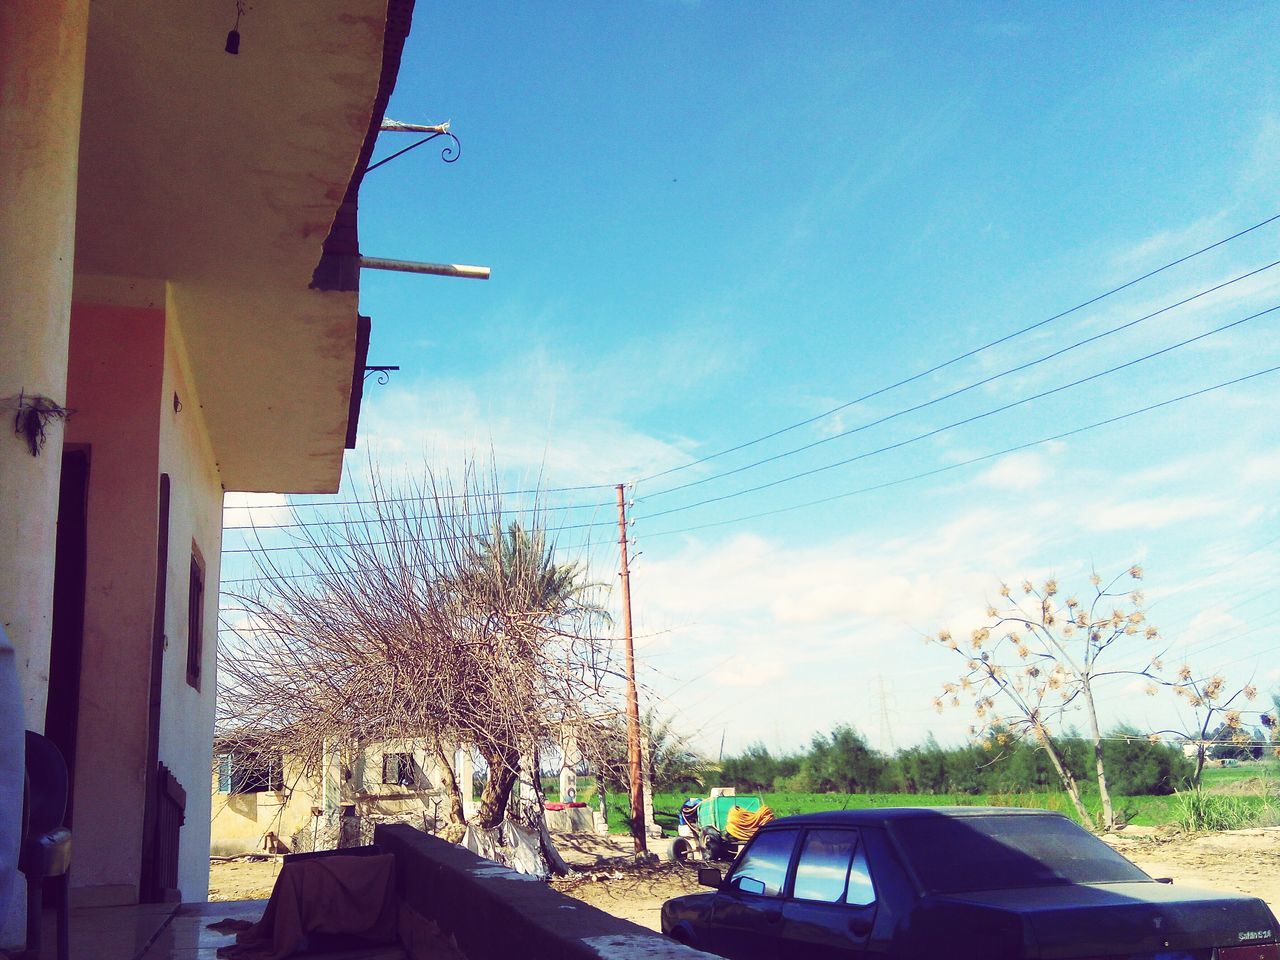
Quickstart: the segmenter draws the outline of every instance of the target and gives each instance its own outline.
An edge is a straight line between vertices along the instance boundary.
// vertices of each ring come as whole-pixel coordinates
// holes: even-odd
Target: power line
[[[222,593],[228,593],[222,589],[231,584],[244,584],[324,577],[334,575],[338,576],[380,572],[385,568],[373,567],[354,567],[314,570],[287,574],[274,572],[256,576],[220,579],[219,584]],[[589,540],[566,547],[556,544],[557,548],[570,552],[592,546],[593,542]],[[601,541],[600,545],[610,544],[612,541]],[[460,542],[470,538],[460,537],[456,539]],[[333,549],[341,549],[343,545],[336,545]],[[249,552],[257,552],[250,548]],[[613,589],[610,584],[608,590]],[[228,553],[233,551],[222,551]]]
[[[957,363],[1084,309],[1126,289],[1259,229],[1280,219],[1279,213],[1236,233],[1170,262],[1068,309],[951,358],[925,370],[841,404],[824,412],[747,441],[674,467],[643,477],[638,482],[647,482],[707,462],[811,424],[857,404],[917,381]]]
[[[1160,309],[1088,337],[1038,358],[1007,369],[933,398],[860,425],[739,467],[657,491],[641,498],[642,502],[753,469],[855,434],[953,398],[1013,374],[1021,372],[1132,327],[1280,265],[1278,260],[1182,299]]]
[[[408,537],[376,541],[360,541],[356,543],[324,543],[302,542],[284,546],[235,548],[222,550],[223,555],[233,554],[275,552],[304,549],[325,549],[340,550],[344,549],[425,543],[470,542],[475,538],[469,534],[452,536],[432,537]],[[583,524],[571,524],[556,528],[555,533],[566,530],[594,528],[613,525],[612,521],[601,521]]]
[[[862,494],[889,488],[976,464],[1043,444],[1060,440],[1112,424],[1186,400],[1239,384],[1280,370],[1280,364],[1250,374],[1191,392],[1068,431],[1024,443],[917,474],[818,499],[738,517],[688,527],[645,534],[646,539],[687,533],[766,517],[833,502]]]
[[[802,471],[762,484],[698,501],[687,505],[649,514],[647,518],[651,519],[734,498],[767,489],[798,479],[843,466],[909,445],[954,429],[1093,381],[1186,346],[1279,310],[1280,304],[1229,323],[1091,375],[953,422],[907,439],[828,464]]]
[[[248,524],[223,526],[224,531],[248,530],[261,531],[333,526],[341,526],[349,524],[369,524],[385,522],[398,522],[435,519],[435,515],[413,515],[409,516],[393,515],[369,517],[347,517],[331,520],[302,521],[282,524]],[[524,510],[507,510],[499,509],[473,512],[471,516],[488,516],[501,517],[517,513],[561,511],[604,507],[612,504],[557,505],[528,508]],[[395,500],[350,501],[351,504],[371,505],[394,502],[413,502],[419,498],[406,497]],[[225,510],[252,509],[285,510],[291,509],[291,504],[277,506],[241,507],[226,507]]]
[[[357,506],[430,500],[452,500],[467,499],[482,500],[496,497],[538,495],[614,488],[615,483],[585,485],[475,493],[433,494],[421,496],[301,502],[289,502],[282,504],[252,504],[224,506],[225,510],[275,510],[305,508],[323,508],[339,506]],[[560,509],[571,509],[606,506],[612,506],[612,501],[560,507]]]

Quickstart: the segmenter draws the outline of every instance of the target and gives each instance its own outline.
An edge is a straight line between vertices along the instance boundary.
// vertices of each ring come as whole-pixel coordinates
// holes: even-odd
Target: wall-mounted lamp
[[[244,0],[236,0],[236,19],[232,29],[228,33],[224,49],[226,53],[233,55],[238,55],[240,43],[240,34],[238,30],[240,19],[245,12],[245,5]]]

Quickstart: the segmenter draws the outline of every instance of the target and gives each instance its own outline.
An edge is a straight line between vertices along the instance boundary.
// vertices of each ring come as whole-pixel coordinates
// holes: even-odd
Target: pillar
[[[63,432],[61,422],[48,422],[45,446],[33,457],[25,441],[12,428],[19,394],[65,404],[70,310],[73,273],[78,157],[89,0],[5,0],[0,5],[0,342],[0,530],[0,618],[16,650],[27,727],[43,731],[50,649],[56,520]]]
[[[456,752],[455,767],[455,775],[463,799],[464,815],[469,820],[476,814],[476,803],[474,797],[474,762],[470,747],[466,745],[461,745]]]
[[[0,740],[17,744],[24,727],[43,731],[50,656],[55,539],[62,446],[62,423],[49,423],[44,449],[35,457],[12,427],[19,396],[40,397],[65,406],[80,127],[89,0],[5,0],[0,5],[0,340],[5,346],[0,352],[0,625],[12,644],[12,668],[21,691],[22,717],[13,709],[0,714]],[[21,816],[21,790],[1,789],[0,794],[0,952],[24,946],[25,887],[16,870],[16,846]],[[22,752],[2,749],[0,766],[21,768]],[[0,783],[22,783],[20,770],[0,769]]]
[[[641,753],[642,788],[643,806],[643,824],[648,837],[657,838],[663,836],[663,831],[656,823],[653,801],[653,793],[651,776],[650,744],[647,736],[643,730],[640,737]]]
[[[561,744],[561,757],[562,765],[560,773],[560,801],[569,802],[577,800],[577,777],[576,766],[581,760],[581,755],[578,748],[576,735],[567,727],[563,734]]]

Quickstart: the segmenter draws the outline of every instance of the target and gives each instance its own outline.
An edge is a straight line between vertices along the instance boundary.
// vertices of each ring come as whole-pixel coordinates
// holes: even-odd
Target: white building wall
[[[159,439],[160,472],[169,473],[171,488],[169,549],[165,630],[168,641],[163,667],[159,757],[186,790],[185,824],[182,829],[179,856],[179,885],[185,902],[205,901],[208,892],[211,797],[206,787],[210,777],[217,680],[216,673],[219,572],[223,492],[180,326],[170,298],[167,312]],[[188,599],[193,545],[204,560],[203,656],[198,690],[187,681]]]

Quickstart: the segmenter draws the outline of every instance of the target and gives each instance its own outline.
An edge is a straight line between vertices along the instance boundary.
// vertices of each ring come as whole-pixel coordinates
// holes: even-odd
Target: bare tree
[[[458,835],[464,821],[462,794],[445,744],[474,744],[488,771],[474,823],[485,830],[502,824],[523,757],[533,756],[563,722],[611,702],[611,643],[601,638],[602,609],[581,568],[558,562],[554,537],[538,504],[512,511],[502,503],[494,470],[482,475],[470,464],[457,485],[428,472],[421,482],[391,483],[371,468],[370,496],[337,520],[295,527],[300,568],[282,569],[268,550],[257,550],[258,588],[232,596],[241,617],[220,650],[220,728],[316,762],[331,746],[418,737],[432,742],[450,800],[446,812]]]
[[[974,630],[963,647],[945,630],[929,640],[949,648],[965,659],[967,665],[957,682],[944,684],[943,696],[934,699],[936,709],[959,705],[962,694],[971,698],[977,723],[970,730],[976,735],[992,734],[998,744],[1025,735],[1044,749],[1082,821],[1091,821],[1078,785],[1055,738],[1067,713],[1081,710],[1088,725],[1105,829],[1114,826],[1115,816],[1107,780],[1095,694],[1098,680],[1126,675],[1145,677],[1154,684],[1168,683],[1159,676],[1160,659],[1153,653],[1139,669],[1109,668],[1107,653],[1118,646],[1123,651],[1136,642],[1148,647],[1161,639],[1158,630],[1147,624],[1141,591],[1116,589],[1125,579],[1140,580],[1143,570],[1136,564],[1105,585],[1095,571],[1090,578],[1092,596],[1084,603],[1074,595],[1061,600],[1059,584],[1052,577],[1039,586],[1024,580],[1019,600],[1007,584],[1001,585],[1002,610],[989,603],[986,612],[990,622]]]
[[[1258,691],[1251,683],[1238,687],[1230,686],[1223,675],[1217,673],[1198,677],[1189,665],[1182,664],[1175,679],[1164,682],[1191,711],[1191,723],[1179,728],[1170,728],[1153,732],[1150,737],[1157,739],[1170,734],[1195,747],[1195,768],[1191,783],[1194,788],[1199,788],[1210,747],[1213,741],[1251,746],[1255,740],[1245,724],[1251,721],[1269,731],[1275,730],[1275,714],[1248,706],[1257,700]],[[1154,684],[1147,691],[1153,695],[1156,689]]]

